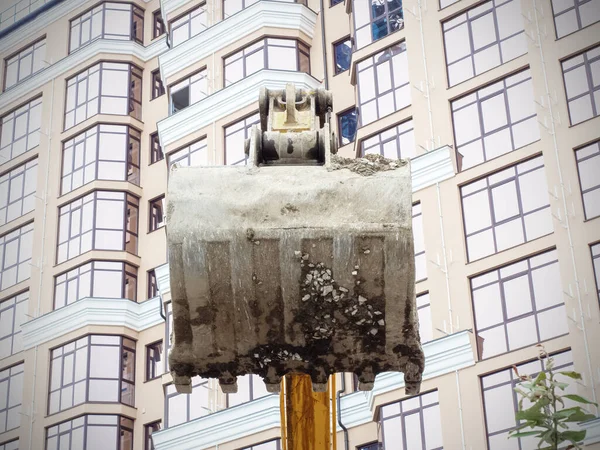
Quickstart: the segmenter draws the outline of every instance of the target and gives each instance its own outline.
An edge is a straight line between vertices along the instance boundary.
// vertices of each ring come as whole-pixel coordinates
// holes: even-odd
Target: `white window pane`
[[[533,311],[533,307],[529,282],[527,275],[524,275],[514,279],[508,280],[503,283],[504,295],[506,307],[507,319],[510,319]]]

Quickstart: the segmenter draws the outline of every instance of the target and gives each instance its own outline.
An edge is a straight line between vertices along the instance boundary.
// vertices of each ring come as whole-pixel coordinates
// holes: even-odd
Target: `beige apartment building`
[[[381,374],[371,392],[356,391],[351,373],[339,378],[338,450],[523,450],[537,448],[533,440],[507,440],[517,406],[515,364],[523,374],[543,370],[535,345],[541,342],[560,367],[576,369],[583,377],[568,388],[598,402],[600,392],[600,0],[310,0],[306,3],[268,0],[0,0],[0,450],[280,450],[279,397],[268,394],[258,377],[242,377],[238,394],[224,396],[215,380],[195,380],[192,395],[176,394],[166,363],[172,317],[164,223],[169,165],[244,164],[243,141],[257,120],[259,87],[283,88],[288,81],[306,89],[326,87],[335,94],[332,121],[344,157],[378,152],[389,158],[411,158],[419,320],[426,361],[422,394],[405,399],[402,374]],[[585,448],[600,449],[600,418],[578,426],[587,430]]]

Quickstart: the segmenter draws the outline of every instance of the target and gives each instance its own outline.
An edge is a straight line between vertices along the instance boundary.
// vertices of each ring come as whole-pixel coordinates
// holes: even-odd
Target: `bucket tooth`
[[[233,382],[231,378],[219,378],[219,384],[221,389],[223,393],[228,394],[234,394],[238,392],[237,377],[233,377]]]
[[[172,372],[173,376],[173,383],[175,386],[177,392],[181,394],[192,394],[192,389],[191,378],[188,376],[179,376]]]
[[[328,384],[326,383],[314,383],[313,381],[312,386],[313,392],[326,392]]]
[[[372,390],[374,386],[374,382],[363,382],[359,381],[358,386],[358,390],[361,391],[370,391]]]
[[[280,382],[276,383],[273,383],[265,381],[265,384],[267,392],[272,393],[279,393],[281,388],[281,386]]]

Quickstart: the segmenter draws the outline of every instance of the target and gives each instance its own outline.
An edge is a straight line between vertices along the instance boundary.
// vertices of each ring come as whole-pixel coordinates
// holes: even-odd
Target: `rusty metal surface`
[[[176,168],[170,173],[167,213],[167,229],[174,322],[174,343],[169,359],[176,386],[183,391],[188,390],[189,376],[218,377],[224,391],[235,391],[235,376],[253,373],[263,377],[269,390],[277,392],[282,375],[294,371],[309,374],[315,390],[325,390],[328,375],[337,372],[354,372],[359,376],[359,389],[371,390],[376,374],[388,371],[404,371],[407,393],[418,393],[424,362],[419,336],[414,286],[414,256],[412,232],[410,167],[397,161],[391,170],[380,170],[367,160],[365,173],[342,161],[329,167],[230,167]]]

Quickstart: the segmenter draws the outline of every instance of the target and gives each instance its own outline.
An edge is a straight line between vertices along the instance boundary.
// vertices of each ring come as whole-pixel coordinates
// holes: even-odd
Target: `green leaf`
[[[576,443],[580,442],[584,440],[586,435],[586,430],[577,431],[569,430],[571,431],[567,431],[559,433],[559,437],[563,440],[568,440],[574,443]]]
[[[581,411],[581,407],[571,407],[573,408],[569,408],[558,411],[553,414],[552,417],[557,418],[567,418]]]
[[[563,396],[563,398],[566,398],[580,403],[587,404],[592,404],[596,406],[599,406],[594,402],[592,402],[578,395],[574,394],[568,394]]]
[[[593,418],[597,417],[592,414],[585,413],[584,411],[581,411],[561,421],[566,422],[584,422],[588,420],[595,419]]]
[[[564,372],[559,372],[557,373],[568,377],[569,377],[573,379],[580,380],[582,379],[582,377],[578,372],[572,371],[562,371]]]
[[[546,420],[546,415],[545,414],[535,410],[529,409],[524,411],[517,411],[515,416],[517,420],[523,420],[536,422],[540,422]]]
[[[526,432],[519,432],[514,434],[510,434],[509,437],[514,438],[519,438],[531,436],[539,436],[541,433],[541,431],[528,431]]]
[[[539,373],[533,381],[534,386],[542,381],[547,379],[546,374],[546,373],[542,371],[542,372]]]

